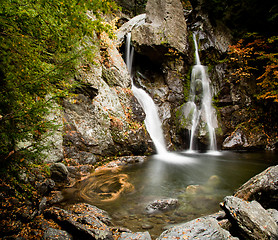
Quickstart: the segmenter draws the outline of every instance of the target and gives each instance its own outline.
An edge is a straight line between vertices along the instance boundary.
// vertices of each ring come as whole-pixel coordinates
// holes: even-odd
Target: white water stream
[[[162,125],[159,117],[157,108],[154,102],[150,96],[142,89],[135,86],[132,80],[132,90],[139,103],[143,109],[146,115],[145,122],[146,128],[155,146],[158,155],[164,155],[168,152],[167,151],[162,128]],[[127,34],[126,43],[126,63],[130,76],[132,73],[132,66],[134,51],[133,47],[131,45],[131,34],[129,33]]]
[[[214,110],[212,106],[212,99],[208,75],[205,66],[201,65],[200,59],[198,51],[198,46],[195,34],[193,34],[193,38],[195,47],[195,51],[196,65],[194,65],[191,76],[190,99],[188,105],[192,114],[192,118],[190,136],[190,144],[189,151],[194,151],[194,139],[199,126],[201,121],[205,122],[207,129],[209,137],[209,151],[216,151],[217,149],[215,130],[213,119],[217,119],[215,117]]]

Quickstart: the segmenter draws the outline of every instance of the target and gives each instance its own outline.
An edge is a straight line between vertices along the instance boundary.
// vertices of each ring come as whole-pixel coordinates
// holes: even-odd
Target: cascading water
[[[142,89],[135,86],[132,80],[132,90],[139,103],[142,107],[146,115],[145,122],[146,128],[155,146],[156,150],[159,155],[162,155],[167,153],[166,146],[163,133],[162,126],[160,119],[158,115],[158,111],[156,106],[154,102],[150,96]],[[134,52],[133,46],[132,48],[131,44],[131,35],[132,34],[128,33],[126,39],[126,63],[130,76],[132,73],[132,64]]]
[[[192,115],[191,118],[190,143],[189,151],[194,151],[194,137],[201,120],[206,123],[207,129],[209,136],[210,142],[209,146],[209,150],[216,151],[217,149],[215,129],[213,122],[215,118],[214,110],[212,106],[212,100],[210,88],[208,75],[205,66],[201,65],[200,59],[198,51],[198,46],[195,34],[193,34],[193,38],[195,47],[195,51],[196,65],[194,65],[191,76],[190,99],[188,103],[189,108]]]

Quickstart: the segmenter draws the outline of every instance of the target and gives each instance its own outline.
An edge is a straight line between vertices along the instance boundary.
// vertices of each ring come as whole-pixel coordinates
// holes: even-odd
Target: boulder
[[[43,240],[71,240],[72,238],[66,231],[52,228],[48,228],[44,233],[43,238]]]
[[[224,202],[221,206],[228,216],[228,217],[234,226],[239,229],[239,234],[245,238],[243,239],[273,239],[273,240],[278,238],[278,226],[275,221],[265,209],[256,201],[248,202],[236,197],[229,196],[224,198]]]
[[[153,202],[147,205],[146,209],[147,213],[152,214],[152,213],[156,213],[160,211],[166,211],[174,209],[178,206],[178,199],[168,198],[170,199],[166,199],[156,200]]]
[[[124,232],[119,236],[120,237],[116,239],[121,240],[151,240],[151,236],[150,236],[149,232],[138,232],[134,233]]]
[[[278,202],[278,165],[276,165],[268,168],[259,174],[253,177],[244,184],[238,189],[234,195],[236,197],[249,201],[255,200],[259,202],[263,207],[267,209],[270,208],[276,208],[277,210]]]
[[[163,46],[167,48],[170,47],[181,53],[185,54],[188,50],[187,35],[187,27],[185,19],[183,13],[183,8],[180,0],[148,0],[146,8],[146,22],[139,26],[133,28],[132,33],[132,41],[134,44],[137,51],[147,55],[150,53],[149,49],[153,49],[159,56],[162,48],[163,50]]]
[[[71,206],[70,205],[70,210],[75,214],[82,214],[86,213],[86,215],[91,217],[93,218],[95,217],[99,219],[99,220],[107,225],[111,225],[111,218],[108,214],[107,212],[92,205],[84,203],[79,203]]]
[[[53,190],[55,186],[55,182],[51,179],[47,179],[41,183],[37,186],[38,192],[42,195],[48,194],[51,190]]]
[[[98,217],[92,214],[88,215],[85,210],[79,211],[78,209],[74,209],[74,211],[67,211],[63,209],[56,207],[52,207],[45,210],[44,215],[49,218],[51,218],[59,224],[65,229],[69,232],[75,237],[78,237],[78,239],[90,239],[94,240],[98,239],[107,240],[113,240],[113,235],[108,226],[101,221]]]
[[[248,147],[248,143],[246,137],[240,129],[238,129],[225,139],[222,146],[224,150],[225,149],[242,149]]]
[[[55,163],[51,165],[50,169],[51,179],[55,181],[56,182],[64,182],[68,180],[68,177],[69,173],[67,167],[62,163]]]
[[[235,240],[239,238],[237,238],[233,237],[229,232],[221,228],[218,223],[216,219],[212,217],[203,217],[205,218],[200,218],[192,220],[192,221],[175,226],[163,232],[157,240],[176,239],[208,239],[212,240],[227,239]]]

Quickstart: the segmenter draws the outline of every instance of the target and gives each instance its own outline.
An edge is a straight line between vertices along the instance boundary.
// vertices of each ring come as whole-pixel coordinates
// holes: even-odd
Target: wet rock
[[[268,168],[259,174],[253,177],[244,184],[238,189],[234,195],[236,197],[241,198],[248,201],[256,200],[257,201],[266,209],[271,208],[277,208],[278,204],[278,165],[276,165]]]
[[[147,14],[141,14],[136,16],[124,24],[117,30],[116,35],[117,36],[116,41],[116,43],[119,47],[124,42],[126,34],[131,32],[134,27],[137,27],[145,23],[146,15]]]
[[[55,186],[55,182],[51,179],[46,179],[45,181],[40,184],[39,183],[38,190],[41,195],[44,195],[48,193],[52,190],[53,190]]]
[[[224,202],[221,206],[227,214],[232,224],[236,226],[240,231],[239,231],[242,236],[247,239],[273,239],[273,240],[278,238],[278,226],[274,220],[264,208],[256,201],[248,202],[236,197],[230,196],[224,198]]]
[[[240,149],[245,148],[249,145],[248,144],[246,137],[240,129],[236,130],[238,131],[233,132],[231,136],[228,137],[224,140],[223,145],[222,145],[224,149]]]
[[[171,199],[166,199],[156,200],[153,202],[147,205],[146,209],[147,213],[152,214],[152,213],[156,213],[160,211],[166,211],[174,209],[178,206],[178,199],[177,199],[169,198]]]
[[[141,227],[142,229],[147,230],[152,229],[154,226],[150,224],[143,224]]]
[[[72,238],[69,233],[65,232],[67,231],[52,228],[48,228],[44,233],[43,238],[45,240],[71,240]]]
[[[64,182],[68,180],[68,176],[69,174],[67,167],[62,163],[55,163],[51,165],[50,169],[51,179],[52,179],[56,182]]]
[[[74,236],[80,239],[93,239],[112,240],[113,238],[112,233],[106,224],[99,220],[99,218],[93,215],[89,215],[85,212],[80,213],[76,213],[69,211],[56,207],[52,207],[45,210],[44,215],[49,218],[51,218],[61,225],[65,229],[69,232]]]
[[[195,219],[191,221],[171,228],[163,232],[157,240],[172,239],[208,239],[212,240],[227,239],[231,239],[235,240],[239,238],[237,238],[233,237],[229,232],[221,228],[218,223],[217,220],[211,217],[203,217],[205,218],[201,218]]]
[[[149,232],[141,232],[131,233],[126,232],[122,233],[119,237],[118,240],[144,240],[142,239],[147,240],[151,240],[151,236],[150,236]]]

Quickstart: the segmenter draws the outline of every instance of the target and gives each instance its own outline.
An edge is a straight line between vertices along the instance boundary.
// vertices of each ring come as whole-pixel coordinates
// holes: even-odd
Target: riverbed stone
[[[63,182],[67,181],[69,173],[67,167],[62,163],[55,163],[51,165],[50,169],[51,179],[52,179],[56,182]]]
[[[224,203],[220,205],[224,210],[228,216],[228,217],[234,226],[239,229],[239,234],[246,239],[271,239],[273,240],[278,238],[278,226],[275,221],[265,209],[256,201],[248,202],[236,197],[229,196],[224,198]]]
[[[150,203],[146,206],[146,209],[147,213],[151,214],[160,212],[161,211],[168,211],[174,209],[178,206],[178,199],[170,198],[168,199],[164,199],[156,200]]]
[[[121,240],[151,240],[151,236],[150,236],[149,232],[138,232],[134,233],[124,232],[120,235],[120,237],[116,239]]]
[[[206,217],[202,218],[199,218],[173,227],[163,232],[157,240],[174,239],[208,239],[212,240],[227,239],[235,240],[239,238],[237,238],[233,237],[229,232],[221,228],[218,223],[217,220],[211,217]]]
[[[234,195],[236,197],[241,198],[248,201],[256,200],[257,201],[266,209],[270,208],[274,208],[277,209],[278,203],[278,165],[274,166],[272,166],[268,168],[259,174],[253,177],[245,183],[238,189]]]

